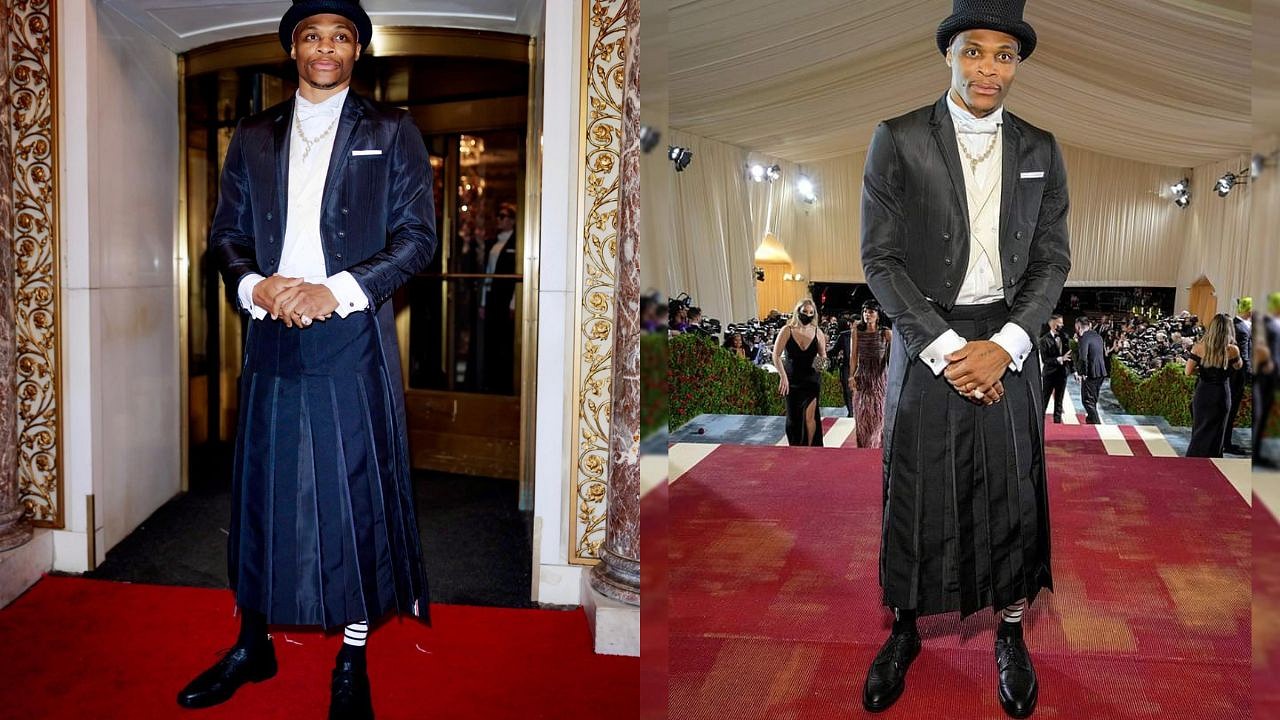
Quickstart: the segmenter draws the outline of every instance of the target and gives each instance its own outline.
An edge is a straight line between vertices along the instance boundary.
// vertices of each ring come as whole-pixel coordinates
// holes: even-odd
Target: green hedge
[[[682,334],[671,337],[667,342],[669,357],[667,380],[669,407],[669,426],[673,431],[699,414],[780,415],[785,414],[785,400],[778,392],[778,376],[765,370],[719,346],[711,337],[694,334]],[[843,407],[843,398],[838,371],[824,373],[819,401],[822,407]]]
[[[666,380],[666,372],[668,365],[668,346],[666,333],[650,333],[641,335],[640,348],[640,431],[642,438],[646,438],[664,426],[668,420],[668,400]]]
[[[1191,427],[1191,403],[1197,378],[1186,376],[1185,367],[1182,363],[1168,363],[1145,379],[1114,356],[1111,362],[1111,390],[1128,414],[1164,416],[1173,426]],[[1253,406],[1251,385],[1247,384],[1234,427],[1252,427]]]

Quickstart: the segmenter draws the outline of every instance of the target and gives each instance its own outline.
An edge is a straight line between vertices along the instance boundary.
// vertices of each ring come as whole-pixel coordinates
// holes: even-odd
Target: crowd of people
[[[1067,378],[1074,377],[1079,384],[1087,423],[1101,423],[1097,407],[1100,391],[1115,358],[1143,379],[1172,363],[1197,379],[1192,402],[1192,437],[1187,456],[1215,457],[1245,451],[1232,442],[1234,423],[1247,383],[1254,381],[1251,358],[1251,300],[1243,298],[1234,315],[1218,314],[1206,324],[1189,311],[1157,318],[1116,314],[1081,315],[1073,320],[1074,333],[1064,330],[1064,316],[1055,313],[1038,344],[1042,367],[1044,412],[1053,411],[1053,422],[1060,423]],[[774,308],[762,318],[722,325],[718,319],[707,318],[686,294],[663,302],[656,294],[641,299],[641,326],[645,332],[692,333],[708,336],[735,356],[779,374],[779,391],[787,397],[787,438],[794,445],[821,445],[821,425],[816,407],[820,384],[817,366],[839,371],[846,415],[855,419],[857,447],[881,447],[886,373],[892,334],[874,301],[865,302],[859,314],[848,312],[823,314],[811,299],[803,299],[788,314]],[[1264,412],[1273,400],[1278,365],[1266,345],[1258,348],[1268,359],[1257,402]],[[1278,325],[1271,337],[1280,339],[1280,294],[1272,295],[1267,322]],[[1255,440],[1254,459],[1265,464],[1270,460],[1259,455]]]

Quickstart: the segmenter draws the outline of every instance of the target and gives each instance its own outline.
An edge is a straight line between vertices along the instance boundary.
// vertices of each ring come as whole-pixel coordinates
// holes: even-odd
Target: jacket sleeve
[[[236,297],[241,280],[250,273],[261,273],[257,264],[253,223],[253,211],[247,169],[243,152],[243,125],[238,123],[229,144],[220,181],[219,197],[211,226],[209,241],[210,256],[217,265],[228,293],[237,308],[242,308]]]
[[[885,122],[876,127],[869,149],[863,176],[861,256],[866,280],[873,294],[904,339],[908,359],[913,360],[934,340],[948,330],[948,326],[908,275],[906,263],[908,237],[903,207],[904,193],[903,170],[892,131]]]
[[[437,240],[431,166],[422,136],[406,112],[400,117],[394,142],[389,171],[387,241],[384,249],[347,269],[370,298],[371,310],[380,307],[400,287],[416,274],[427,267],[436,250]]]
[[[1028,254],[1028,264],[1021,287],[1013,302],[1009,320],[1020,326],[1032,337],[1047,320],[1057,302],[1071,266],[1068,224],[1068,189],[1065,165],[1056,140],[1050,134],[1051,156],[1050,169],[1034,233]]]

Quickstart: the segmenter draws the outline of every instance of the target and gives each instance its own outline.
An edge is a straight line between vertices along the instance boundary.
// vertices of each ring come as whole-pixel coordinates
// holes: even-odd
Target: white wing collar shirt
[[[1003,106],[980,119],[957,103],[948,91],[946,98],[955,129],[958,146],[961,151],[971,225],[970,234],[970,253],[966,273],[956,300],[956,305],[974,305],[1004,300],[999,259],[999,212],[1001,187]],[[1029,336],[1020,326],[1009,321],[989,339],[1007,351],[1011,359],[1009,369],[1019,373],[1032,347]],[[950,328],[924,349],[919,356],[937,376],[948,366],[945,356],[962,348],[967,340]]]
[[[340,115],[349,90],[348,88],[319,103],[313,103],[296,94],[290,134],[288,192],[288,211],[278,274],[288,277],[298,277],[309,283],[324,284],[339,302],[335,313],[344,319],[349,313],[368,309],[368,298],[352,275],[345,270],[328,277],[320,233],[322,196]],[[253,303],[253,290],[264,277],[253,272],[245,276],[238,288],[239,302],[257,321],[266,318],[267,311]]]

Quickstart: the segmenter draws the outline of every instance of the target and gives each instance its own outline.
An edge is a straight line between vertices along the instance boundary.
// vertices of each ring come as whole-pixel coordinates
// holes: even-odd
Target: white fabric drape
[[[667,172],[674,177],[668,265],[671,292],[688,291],[708,316],[727,322],[742,320],[755,314],[755,287],[750,273],[756,248],[769,231],[792,257],[794,271],[813,281],[864,282],[860,258],[861,181],[865,157],[862,153],[805,165],[778,161],[784,176],[775,184],[748,181],[745,166],[753,160],[772,161],[739,148],[674,130],[672,142],[694,149],[694,162],[684,173]],[[1071,199],[1070,228],[1073,264],[1068,284],[1178,286],[1180,307],[1186,304],[1185,289],[1203,274],[1213,282],[1220,297],[1231,299],[1244,291],[1252,259],[1246,250],[1250,221],[1250,193],[1262,187],[1239,186],[1225,199],[1212,192],[1218,176],[1248,166],[1247,155],[1191,169],[1146,164],[1063,146]],[[802,172],[813,178],[819,203],[811,206],[799,203],[794,193],[795,181]],[[1169,186],[1186,176],[1192,180],[1192,204],[1184,210],[1174,206]]]
[[[949,84],[949,70],[934,43],[934,31],[952,9],[949,0],[806,0],[802,2],[739,0],[732,2],[674,1],[670,7],[670,125],[703,136],[798,162],[811,162],[865,150],[876,123],[938,99]],[[1075,0],[1027,3],[1025,17],[1040,36],[1036,52],[1018,69],[1007,107],[1033,124],[1052,129],[1062,143],[1122,158],[1177,167],[1193,167],[1250,151],[1250,51],[1252,32],[1249,0]]]
[[[1246,283],[1251,206],[1253,199],[1252,188],[1247,185],[1234,188],[1226,197],[1219,197],[1214,189],[1217,180],[1228,172],[1238,172],[1249,167],[1249,155],[1243,154],[1229,160],[1203,165],[1194,169],[1191,175],[1192,202],[1186,210],[1187,232],[1176,281],[1178,309],[1185,308],[1190,296],[1189,287],[1202,276],[1212,282],[1217,300],[1217,312],[1235,313],[1235,299],[1248,293]]]
[[[1265,312],[1265,296],[1272,292],[1280,291],[1280,136],[1274,135],[1260,139],[1255,145],[1255,150],[1269,159],[1261,175],[1239,190],[1245,190],[1250,196],[1250,208],[1251,218],[1248,241],[1245,249],[1243,289],[1254,297],[1256,308]]]

